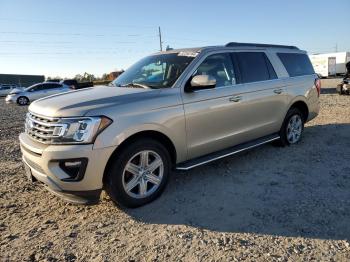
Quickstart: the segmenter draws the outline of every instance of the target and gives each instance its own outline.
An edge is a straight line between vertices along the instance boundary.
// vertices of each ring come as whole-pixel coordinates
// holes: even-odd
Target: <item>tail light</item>
[[[316,78],[318,79],[315,79],[315,86],[317,90],[318,96],[320,96],[321,88],[321,83],[320,79]]]

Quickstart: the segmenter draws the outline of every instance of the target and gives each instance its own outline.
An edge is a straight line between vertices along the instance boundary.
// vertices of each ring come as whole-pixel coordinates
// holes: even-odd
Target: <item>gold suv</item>
[[[70,201],[81,203],[97,202],[103,188],[115,202],[128,207],[136,207],[154,200],[164,189],[172,169],[185,170],[273,141],[285,146],[295,144],[301,139],[304,123],[316,117],[319,111],[320,82],[305,52],[293,46],[239,43],[231,43],[221,46],[166,51],[147,56],[129,68],[110,85],[72,91],[55,95],[35,101],[29,107],[24,132],[19,136],[25,167],[29,178],[44,183],[50,191]]]

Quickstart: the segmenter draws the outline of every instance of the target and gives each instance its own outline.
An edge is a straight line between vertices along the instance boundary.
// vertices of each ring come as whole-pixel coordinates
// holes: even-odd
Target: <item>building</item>
[[[23,87],[28,87],[36,83],[43,82],[44,82],[45,78],[44,75],[27,75],[9,74],[0,74],[0,84],[8,84],[17,85]]]

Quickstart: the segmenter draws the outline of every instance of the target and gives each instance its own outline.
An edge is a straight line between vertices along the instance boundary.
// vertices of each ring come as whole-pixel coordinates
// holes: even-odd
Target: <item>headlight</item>
[[[97,135],[103,131],[104,129],[112,123],[112,120],[106,117],[102,116],[103,117],[93,117],[71,118],[61,118],[58,122],[53,129],[52,142],[54,144],[67,144],[72,143],[76,144],[79,143],[86,144],[93,143]]]

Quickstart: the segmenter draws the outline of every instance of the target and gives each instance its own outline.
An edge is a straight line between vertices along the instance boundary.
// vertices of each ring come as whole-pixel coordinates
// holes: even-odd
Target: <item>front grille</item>
[[[59,119],[57,118],[52,118],[40,116],[29,112],[26,117],[25,128],[25,132],[33,139],[42,143],[50,143],[53,138],[57,137],[62,129],[62,124],[58,123]]]

